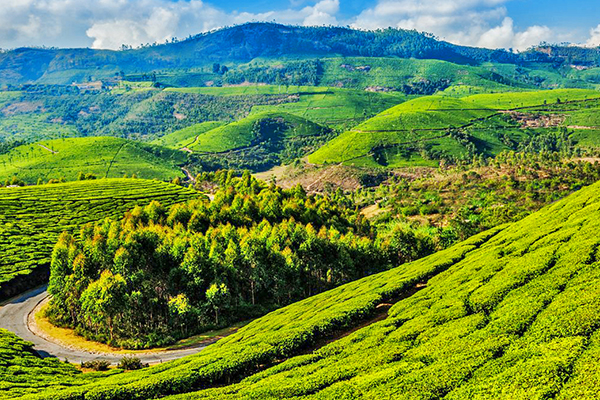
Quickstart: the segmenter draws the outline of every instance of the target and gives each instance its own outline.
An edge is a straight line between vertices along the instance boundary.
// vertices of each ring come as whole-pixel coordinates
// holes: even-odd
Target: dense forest
[[[429,254],[435,249],[432,243],[400,228],[375,234],[366,219],[342,196],[308,196],[302,187],[286,190],[259,182],[246,173],[240,178],[234,178],[232,173],[224,171],[214,174],[205,174],[202,183],[219,185],[213,201],[197,200],[167,208],[156,202],[132,210],[120,221],[107,220],[97,224],[84,226],[78,238],[64,233],[53,250],[49,291],[53,295],[49,315],[54,323],[75,328],[85,336],[112,344],[132,348],[164,345],[197,332],[252,317],[353,280]]]

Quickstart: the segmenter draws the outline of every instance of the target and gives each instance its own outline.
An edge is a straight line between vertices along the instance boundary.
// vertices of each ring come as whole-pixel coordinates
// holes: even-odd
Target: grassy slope
[[[496,228],[439,253],[392,270],[356,281],[281,309],[255,321],[197,355],[140,371],[108,378],[100,384],[84,385],[76,389],[55,393],[53,398],[96,398],[109,399],[158,397],[165,394],[197,390],[205,386],[225,383],[247,376],[239,383],[186,395],[180,398],[262,398],[392,398],[453,399],[476,398],[539,399],[551,397],[564,398],[594,398],[600,373],[598,369],[600,322],[600,263],[596,260],[600,239],[590,233],[600,229],[600,184],[596,184],[550,206],[517,223]],[[386,318],[303,355],[297,355],[316,343],[376,312],[378,305],[408,295],[394,305]],[[413,295],[412,290],[419,281],[427,286]],[[49,391],[35,398],[50,398]],[[267,366],[262,372],[254,373],[262,365]]]
[[[162,182],[138,179],[99,179],[99,180],[17,188],[0,188],[0,195],[0,264],[0,289],[11,285],[10,281],[21,275],[27,275],[37,268],[48,264],[52,248],[60,233],[66,230],[73,231],[85,223],[98,221],[108,217],[121,218],[124,213],[138,204],[147,204],[154,199],[165,205],[185,201],[198,195],[194,191]]]
[[[383,112],[332,140],[309,157],[310,161],[315,163],[334,162],[349,162],[369,155],[374,148],[393,145],[413,144],[421,141],[440,140],[440,136],[446,136],[445,129],[463,127],[477,120],[491,116],[500,111],[546,104],[556,104],[559,98],[562,102],[579,101],[600,97],[598,91],[571,89],[560,89],[552,91],[524,92],[481,94],[458,98],[442,96],[429,96],[408,101]],[[450,153],[460,153],[460,148],[453,149],[448,141]],[[494,147],[498,150],[503,149],[496,143],[490,143],[488,147]],[[444,143],[440,144],[443,150]]]
[[[173,88],[165,89],[165,92],[173,91],[183,93],[194,93],[223,96],[268,94],[277,95],[286,94],[290,96],[297,97],[297,101],[276,105],[259,105],[252,108],[251,115],[267,112],[284,112],[305,118],[319,124],[337,128],[349,128],[382,111],[405,101],[407,97],[401,93],[374,93],[361,90],[353,90],[324,87],[260,85],[251,85],[249,86],[215,87],[183,88]]]
[[[100,374],[88,374],[84,376],[73,366],[54,358],[48,358],[42,359],[31,349],[31,345],[8,331],[0,328],[0,354],[2,379],[0,383],[0,395],[5,390],[11,390],[11,393],[33,393],[46,386],[48,381],[54,382],[57,386],[67,388],[82,382],[91,381]],[[27,388],[22,390],[15,388],[23,386]]]
[[[136,174],[142,178],[168,179],[183,175],[177,165],[185,161],[185,155],[179,152],[118,138],[106,137],[89,137],[85,138],[59,139],[20,146],[12,150],[8,153],[0,156],[0,177],[8,178],[16,176],[29,183],[36,183],[38,178],[45,179],[64,177],[68,180],[74,180],[79,172],[93,173],[99,177],[121,177],[125,174]]]
[[[434,82],[446,79],[451,85],[466,85],[475,86],[492,90],[514,90],[514,88],[492,80],[489,68],[470,66],[451,63],[447,61],[389,58],[351,57],[343,58],[324,59],[323,74],[320,84],[334,86],[341,85],[363,89],[370,86],[395,87],[401,84],[428,80]],[[370,66],[370,71],[358,70],[353,70],[347,66],[356,67]],[[511,83],[515,86],[517,82],[505,79],[506,83]]]
[[[205,122],[192,125],[192,126],[170,133],[151,142],[153,144],[173,149],[181,149],[185,147],[188,147],[195,143],[197,137],[202,134],[203,134],[224,124],[220,122]]]
[[[78,135],[76,128],[72,126],[63,124],[48,122],[48,116],[45,114],[28,113],[9,116],[4,117],[0,119],[0,141],[10,142],[14,140],[31,141],[47,140],[65,137],[74,137]]]
[[[316,124],[303,118],[287,113],[270,112],[253,115],[239,121],[213,129],[199,135],[194,143],[190,147],[192,150],[202,152],[221,152],[249,146],[259,140],[255,135],[254,127],[256,123],[268,119],[281,121],[290,128],[273,134],[282,139],[300,136],[311,136],[320,134],[324,129]]]

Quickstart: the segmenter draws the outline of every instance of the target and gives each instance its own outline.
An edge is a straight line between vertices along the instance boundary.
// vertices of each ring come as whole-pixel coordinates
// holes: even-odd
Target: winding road
[[[106,360],[115,366],[126,354],[104,353],[94,353],[75,348],[68,347],[57,341],[48,340],[33,333],[29,326],[30,315],[40,303],[47,299],[48,295],[45,286],[27,292],[5,303],[0,306],[0,327],[8,330],[25,340],[33,343],[35,351],[43,357],[56,357],[62,360],[67,359],[72,363],[96,360]],[[133,351],[127,355],[134,356],[146,363],[155,364],[173,360],[197,353],[208,346],[204,344],[183,349],[162,351],[151,353],[147,352],[137,353]]]

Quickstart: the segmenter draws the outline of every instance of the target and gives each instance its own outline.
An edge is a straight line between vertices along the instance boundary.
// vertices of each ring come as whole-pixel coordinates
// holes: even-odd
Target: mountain
[[[60,76],[63,84],[73,81],[85,82],[91,77],[96,79],[112,77],[120,73],[148,73],[164,70],[195,68],[220,63],[234,64],[245,63],[258,58],[314,58],[337,55],[344,57],[390,57],[444,60],[460,64],[477,64],[489,61],[499,63],[523,64],[534,62],[563,64],[565,60],[564,52],[569,51],[568,62],[590,66],[598,64],[598,50],[590,49],[554,47],[549,52],[547,47],[541,47],[522,54],[517,54],[502,50],[493,50],[461,46],[438,40],[431,35],[410,30],[390,29],[374,31],[364,31],[341,27],[310,27],[288,26],[271,23],[249,23],[197,35],[182,41],[121,51],[82,49],[43,49],[20,48],[0,54],[0,84],[21,84],[42,81],[50,76]]]

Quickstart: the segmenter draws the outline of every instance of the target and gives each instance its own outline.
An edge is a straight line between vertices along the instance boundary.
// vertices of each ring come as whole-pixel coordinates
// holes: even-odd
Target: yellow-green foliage
[[[198,136],[208,131],[223,125],[221,122],[206,122],[202,123],[199,123],[163,136],[151,142],[154,144],[174,149],[180,149],[191,146],[195,143]]]
[[[141,371],[110,377],[98,384],[84,385],[74,390],[40,393],[37,398],[72,399],[139,399],[192,391],[246,377],[239,383],[184,395],[177,399],[301,398],[330,399],[334,398],[421,399],[528,399],[563,398],[593,399],[597,395],[600,319],[600,263],[597,259],[600,240],[594,233],[600,229],[600,184],[596,184],[534,214],[520,222],[495,228],[444,251],[386,272],[359,280],[283,308],[255,321],[197,355]],[[425,288],[396,303],[384,320],[367,326],[305,355],[299,355],[303,350],[374,313],[378,305],[409,292],[419,282],[426,282]],[[264,367],[281,359],[287,360],[268,368]]]
[[[107,217],[120,218],[129,210],[138,204],[145,205],[155,200],[167,205],[185,201],[197,196],[196,191],[157,181],[137,179],[100,179],[96,180],[14,188],[0,188],[0,274],[0,288],[11,287],[11,280],[21,275],[27,275],[37,268],[49,264],[52,248],[61,232],[66,230],[73,232],[86,223],[99,221]]]
[[[202,152],[221,152],[248,146],[270,139],[276,141],[294,137],[319,135],[323,132],[323,128],[316,124],[303,118],[287,113],[281,113],[273,112],[253,115],[239,121],[213,129],[199,135],[196,140],[190,147],[192,150]],[[256,125],[268,120],[276,121],[276,124],[281,130],[262,132],[266,137],[259,137],[259,133]]]
[[[28,183],[36,183],[39,178],[46,181],[52,178],[57,179],[63,177],[69,180],[75,180],[79,172],[92,173],[99,177],[115,178],[135,174],[141,178],[171,179],[177,176],[183,176],[182,172],[177,165],[185,162],[185,154],[164,148],[118,138],[108,137],[87,137],[81,138],[58,139],[20,146],[0,156],[0,178],[8,178],[16,176]]]
[[[340,135],[309,156],[309,160],[314,163],[339,162],[377,165],[373,160],[373,153],[378,149],[390,147],[407,149],[407,153],[414,152],[416,148],[429,146],[447,155],[460,156],[466,153],[465,148],[457,142],[452,145],[448,143],[437,143],[441,137],[448,137],[451,130],[472,128],[474,124],[482,122],[493,116],[500,116],[501,111],[517,110],[524,111],[528,108],[546,105],[556,107],[560,103],[577,102],[579,106],[583,106],[589,100],[600,98],[600,93],[592,90],[572,89],[559,89],[549,91],[519,92],[480,94],[458,98],[447,96],[431,96],[418,98],[401,104],[384,111]],[[490,148],[497,152],[509,149],[496,138],[488,137],[479,137],[481,133],[473,132],[480,147]],[[392,160],[389,166],[398,166]],[[503,131],[501,127],[496,129],[496,133]],[[416,163],[423,165],[423,161],[418,159]],[[506,132],[513,137],[515,132]],[[516,126],[512,129],[518,131],[520,127]]]
[[[489,94],[479,94],[463,98],[464,101],[476,106],[483,106],[498,110],[513,109],[523,107],[530,107],[545,104],[562,103],[600,98],[600,92],[594,90],[580,89],[555,89],[557,90],[526,92],[512,92]]]

